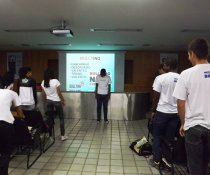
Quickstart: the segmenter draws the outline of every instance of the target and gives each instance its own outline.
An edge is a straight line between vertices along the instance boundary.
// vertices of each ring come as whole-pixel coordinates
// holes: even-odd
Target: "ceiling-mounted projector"
[[[61,37],[73,37],[73,32],[69,29],[52,29],[51,32],[53,34],[56,36]]]

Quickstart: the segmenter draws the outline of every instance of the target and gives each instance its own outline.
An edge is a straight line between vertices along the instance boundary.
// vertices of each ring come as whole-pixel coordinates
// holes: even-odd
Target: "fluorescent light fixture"
[[[144,44],[141,46],[146,47],[150,47],[152,45],[150,44]]]
[[[141,32],[144,30],[140,28],[135,29],[129,28],[91,28],[90,31],[93,32]]]
[[[71,46],[71,44],[64,44],[60,43],[50,44],[45,43],[43,44],[37,44],[40,46]]]
[[[186,33],[210,33],[210,30],[204,29],[182,29],[181,32]]]
[[[128,44],[114,43],[100,43],[96,45],[99,46],[133,46],[133,44]]]

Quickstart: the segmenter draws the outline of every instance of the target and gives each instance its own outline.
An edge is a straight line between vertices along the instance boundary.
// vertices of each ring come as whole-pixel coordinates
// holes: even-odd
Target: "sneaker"
[[[63,141],[69,138],[67,137],[69,136],[61,136],[61,140]]]
[[[108,124],[110,122],[107,120],[105,120],[105,123]]]
[[[160,162],[157,162],[152,159],[154,158],[149,159],[149,160],[148,164],[155,168],[159,170]]]
[[[98,125],[100,122],[100,120],[97,120]]]

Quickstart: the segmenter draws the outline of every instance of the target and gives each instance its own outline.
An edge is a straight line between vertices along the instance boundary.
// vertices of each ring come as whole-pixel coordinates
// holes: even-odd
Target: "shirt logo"
[[[28,83],[29,80],[27,78],[23,78],[25,79],[22,79],[22,83]]]
[[[208,72],[204,72],[204,78],[210,78],[210,71],[206,71]]]

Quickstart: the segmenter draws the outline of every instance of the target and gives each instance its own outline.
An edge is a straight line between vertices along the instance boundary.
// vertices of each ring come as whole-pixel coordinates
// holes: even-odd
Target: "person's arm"
[[[152,105],[150,109],[151,114],[150,117],[151,120],[154,118],[158,104],[159,101],[162,88],[162,79],[161,77],[163,76],[159,75],[161,76],[157,76],[154,81],[152,86],[153,90],[152,95]]]
[[[65,101],[61,92],[60,87],[59,85],[57,88],[57,92],[62,104],[65,105]]]
[[[182,100],[178,99],[177,102],[177,104],[179,116],[181,123],[180,130],[179,131],[181,136],[184,136],[184,129],[185,115],[185,100]]]
[[[21,119],[25,118],[22,110],[20,106],[16,106],[15,109],[16,113],[12,112],[13,116],[16,118],[21,118]]]
[[[13,110],[12,114],[14,117],[15,118],[24,118],[24,115],[20,105],[21,105],[20,100],[16,92],[12,92],[11,94],[13,97],[12,105],[14,106],[15,112]]]
[[[95,98],[97,98],[98,87],[98,83],[96,83],[95,94]]]
[[[111,90],[111,84],[109,84],[108,87],[108,99],[110,99],[110,98],[111,92],[110,94]]]
[[[42,90],[41,94],[43,103],[45,103],[47,96],[42,86]]]
[[[36,106],[37,104],[38,99],[37,101],[37,95],[36,82],[33,78],[32,80],[32,83],[33,95],[35,103]]]
[[[160,93],[154,90],[153,91],[152,102],[152,106],[150,110],[151,111],[151,115],[150,118],[153,119],[156,111],[160,96]]]
[[[17,81],[16,90],[18,91],[16,91],[19,96],[19,92],[20,84],[21,79],[18,79]]]

